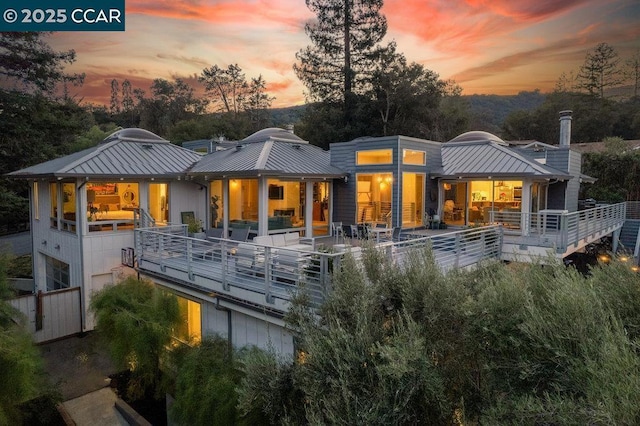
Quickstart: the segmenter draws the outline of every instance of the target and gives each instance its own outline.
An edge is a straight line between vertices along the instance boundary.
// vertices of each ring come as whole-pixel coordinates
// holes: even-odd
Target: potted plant
[[[203,232],[203,224],[201,220],[194,218],[190,218],[187,224],[187,229],[189,237],[204,239],[206,234]]]

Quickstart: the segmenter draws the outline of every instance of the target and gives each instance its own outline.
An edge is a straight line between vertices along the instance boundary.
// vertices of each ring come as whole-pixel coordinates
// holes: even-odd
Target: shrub
[[[129,277],[115,285],[108,286],[92,296],[91,309],[95,312],[97,330],[108,345],[112,359],[119,368],[131,370],[132,374],[127,393],[129,398],[134,400],[142,397],[149,392],[153,392],[156,397],[164,396],[162,381],[161,362],[172,339],[172,331],[179,323],[181,318],[176,297],[157,288],[152,282],[140,281],[133,277]]]

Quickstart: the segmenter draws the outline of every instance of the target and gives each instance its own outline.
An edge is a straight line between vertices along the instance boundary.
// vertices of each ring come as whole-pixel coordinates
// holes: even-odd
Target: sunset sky
[[[411,61],[419,62],[445,79],[452,78],[464,88],[463,94],[514,94],[523,90],[551,91],[561,72],[576,71],[584,60],[586,52],[602,41],[615,47],[622,57],[629,57],[640,48],[640,0],[386,0],[382,12],[387,17],[389,29],[385,41],[396,40],[399,50]],[[303,0],[126,0],[126,32],[59,32],[50,37],[50,44],[57,50],[76,49],[77,61],[69,70],[87,73],[84,86],[76,90],[76,96],[87,102],[108,104],[111,79],[130,80],[134,88],[147,89],[154,78],[182,77],[193,84],[202,70],[215,64],[221,67],[237,62],[248,78],[261,75],[267,80],[269,93],[276,97],[273,107],[291,106],[304,103],[304,88],[292,70],[296,52],[311,43],[304,31],[304,23],[314,18]]]

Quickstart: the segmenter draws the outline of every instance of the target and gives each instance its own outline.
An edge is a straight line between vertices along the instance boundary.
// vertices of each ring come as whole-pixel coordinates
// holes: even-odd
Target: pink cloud
[[[388,0],[384,7],[383,11],[387,17],[390,27],[397,31],[413,35],[428,43],[437,50],[445,52],[476,53],[495,43],[496,39],[534,24],[563,14],[590,1],[588,0],[571,0],[567,1],[545,0],[534,1],[526,0],[453,0],[449,2],[434,0]]]
[[[277,26],[301,29],[309,13],[305,6],[297,2],[287,2],[275,0],[236,0],[206,2],[182,0],[159,0],[155,1],[131,0],[126,3],[126,12],[183,20],[199,20],[221,25],[231,25],[236,24],[244,26]]]

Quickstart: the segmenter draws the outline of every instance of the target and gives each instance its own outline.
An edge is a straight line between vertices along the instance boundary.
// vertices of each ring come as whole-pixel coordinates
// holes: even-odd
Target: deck
[[[204,240],[187,237],[181,226],[136,229],[136,244],[137,266],[140,271],[156,278],[172,282],[229,300],[235,303],[262,310],[266,309],[275,314],[286,312],[293,293],[303,286],[309,293],[312,303],[318,305],[322,303],[331,288],[332,271],[337,268],[347,252],[358,258],[363,254],[358,240],[344,242],[332,240],[305,248],[270,247],[251,243],[212,238]],[[396,263],[403,264],[412,251],[423,249],[429,245],[432,249],[436,263],[445,271],[455,268],[471,267],[484,259],[499,258],[502,241],[502,232],[500,226],[493,226],[427,235],[415,235],[400,241],[383,241],[375,245],[378,250],[382,250]]]
[[[311,245],[296,248],[267,246],[251,243],[212,238],[205,240],[187,237],[185,226],[173,225],[135,229],[135,249],[138,270],[155,278],[197,290],[203,293],[275,315],[282,315],[288,308],[292,295],[302,287],[308,291],[313,304],[320,305],[331,290],[332,271],[338,268],[347,251],[357,258],[362,255],[362,242],[358,239],[342,241],[328,237],[315,239]],[[486,259],[541,261],[549,257],[561,258],[607,235],[619,231],[625,222],[626,202],[577,212],[547,211],[536,214],[521,214],[484,227],[461,229],[406,231],[400,241],[381,241],[374,245],[396,263],[401,265],[413,251],[431,247],[436,262],[444,272],[457,268],[471,267]]]

